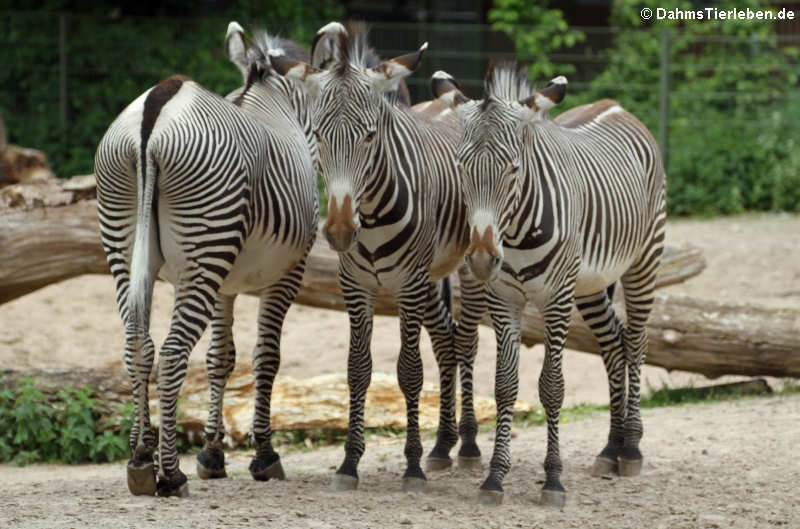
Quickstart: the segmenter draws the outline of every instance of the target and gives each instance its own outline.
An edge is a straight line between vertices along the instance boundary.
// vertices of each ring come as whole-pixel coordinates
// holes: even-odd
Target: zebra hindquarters
[[[112,126],[99,144],[95,161],[98,201],[98,211],[101,239],[115,286],[117,307],[125,329],[124,364],[131,381],[135,414],[130,436],[131,458],[128,462],[128,486],[132,493],[151,495],[156,493],[156,480],[153,456],[156,446],[156,435],[150,423],[149,401],[147,388],[155,356],[155,348],[149,333],[150,306],[153,282],[163,260],[157,247],[156,226],[152,225],[142,232],[142,241],[150,257],[149,262],[140,263],[143,281],[142,305],[137,318],[132,312],[132,250],[138,222],[138,193],[136,164],[130,163],[137,143],[118,126]]]

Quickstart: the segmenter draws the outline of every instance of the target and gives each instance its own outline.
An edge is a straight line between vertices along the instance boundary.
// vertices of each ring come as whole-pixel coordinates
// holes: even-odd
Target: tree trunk
[[[683,296],[658,294],[649,323],[650,343],[647,363],[667,368],[697,372],[710,376],[729,374],[787,376],[800,376],[800,315],[797,311],[772,309],[743,304],[725,304]],[[14,199],[25,206],[0,211],[0,304],[55,282],[86,273],[109,273],[100,243],[95,200],[78,200],[88,194],[91,184],[69,181],[43,192],[33,198]],[[335,310],[346,310],[337,280],[338,256],[320,239],[309,256],[302,288],[297,297],[297,303]],[[701,272],[706,263],[697,248],[667,248],[657,280],[657,288],[683,281]],[[567,347],[598,354],[597,342],[575,311],[567,343]],[[523,317],[523,343],[531,345],[543,342],[543,322],[536,309],[529,305]],[[376,299],[376,314],[396,315],[393,297],[385,293]],[[458,305],[458,287],[454,284],[454,302]],[[17,197],[4,188],[3,196]]]

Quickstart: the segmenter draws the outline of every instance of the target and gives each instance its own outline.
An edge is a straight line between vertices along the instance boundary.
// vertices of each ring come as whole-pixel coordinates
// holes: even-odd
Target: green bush
[[[21,465],[38,462],[59,460],[71,464],[113,461],[127,457],[129,453],[128,440],[133,422],[133,405],[123,406],[108,422],[98,423],[98,414],[92,388],[66,388],[58,392],[56,402],[50,403],[44,394],[34,386],[32,378],[24,379],[15,387],[0,391],[0,461]]]
[[[800,157],[797,153],[798,126],[796,118],[800,109],[797,66],[800,48],[779,43],[773,22],[719,20],[703,21],[643,21],[639,13],[643,7],[689,10],[696,6],[690,2],[681,0],[615,0],[610,23],[619,29],[610,48],[606,50],[607,65],[583,91],[571,90],[559,111],[602,98],[615,99],[642,120],[654,134],[658,130],[662,42],[663,33],[668,30],[670,41],[670,105],[669,148],[666,154],[668,181],[668,208],[671,215],[732,214],[753,210],[800,211]],[[505,31],[516,41],[518,57],[532,56],[544,49],[532,40],[528,43],[516,37],[519,31],[496,23],[494,27]],[[723,1],[716,8],[758,9],[769,6],[761,0],[743,0],[735,2]],[[519,11],[518,18],[531,8],[510,0],[504,3]],[[555,17],[550,20],[552,33],[562,29]],[[533,79],[542,80],[541,72],[534,71]]]

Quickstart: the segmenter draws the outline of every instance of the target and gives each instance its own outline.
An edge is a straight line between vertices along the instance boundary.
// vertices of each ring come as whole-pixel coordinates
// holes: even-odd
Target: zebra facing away
[[[256,408],[252,436],[256,451],[249,470],[255,479],[284,478],[278,455],[272,450],[269,418],[272,383],[280,362],[279,342],[283,319],[300,285],[307,255],[315,238],[318,215],[316,185],[306,120],[307,97],[299,86],[273,73],[265,54],[275,46],[290,54],[298,52],[292,43],[262,35],[252,48],[245,43],[241,26],[232,21],[226,36],[227,55],[242,72],[246,83],[226,100],[184,77],[172,76],[141,95],[116,118],[99,144],[95,159],[101,236],[116,287],[118,308],[126,329],[125,366],[132,380],[136,417],[130,437],[132,457],[128,464],[128,486],[133,494],[186,495],[187,477],[179,470],[176,447],[176,407],[190,352],[211,320],[212,339],[207,359],[211,390],[211,407],[205,431],[206,446],[198,456],[198,474],[202,477],[224,477],[222,394],[236,357],[231,330],[233,301],[237,293],[259,291],[258,340],[253,354]],[[152,289],[157,274],[175,285],[175,299],[169,333],[159,353],[157,379],[161,420],[158,445],[160,469],[157,482],[152,456],[157,442],[149,420],[147,385],[156,350],[148,332]]]
[[[488,477],[481,486],[479,501],[490,504],[503,502],[502,481],[510,466],[509,442],[514,402],[518,391],[518,359],[520,340],[520,313],[529,300],[544,314],[546,354],[539,382],[540,398],[547,414],[548,438],[542,503],[563,506],[567,497],[560,480],[562,465],[559,454],[558,423],[563,398],[562,351],[567,334],[573,301],[599,341],[609,381],[611,422],[608,442],[595,460],[593,475],[616,471],[621,475],[637,475],[643,461],[638,446],[643,432],[639,409],[640,371],[647,345],[645,325],[653,303],[654,282],[663,247],[665,216],[665,174],[656,143],[644,125],[614,101],[604,100],[572,109],[553,120],[546,111],[564,98],[567,80],[560,76],[539,92],[529,87],[526,69],[505,63],[488,68],[484,101],[466,99],[451,76],[439,71],[432,77],[432,90],[439,101],[453,107],[465,126],[458,147],[459,168],[468,210],[471,244],[465,255],[475,276],[488,282],[487,301],[498,340],[495,395],[498,412],[495,446]],[[613,312],[611,296],[616,280],[622,280],[628,321],[623,325]]]
[[[427,460],[428,471],[450,466],[449,451],[458,439],[455,418],[455,388],[456,360],[453,343],[466,350],[477,344],[477,324],[483,312],[483,287],[462,268],[462,313],[456,328],[449,310],[449,293],[445,293],[440,280],[459,267],[468,244],[466,217],[456,172],[455,153],[459,123],[453,119],[428,120],[387,94],[395,91],[402,80],[416,69],[426,47],[369,68],[366,63],[367,51],[366,30],[362,27],[349,31],[336,22],[319,30],[328,36],[318,39],[337,60],[327,71],[273,52],[270,57],[274,70],[302,82],[312,95],[312,124],[317,143],[319,168],[325,180],[330,210],[323,231],[331,246],[340,252],[339,276],[350,319],[350,343],[348,361],[348,383],[350,391],[349,427],[344,460],[334,476],[333,487],[342,490],[358,487],[357,465],[364,451],[364,401],[372,370],[370,351],[374,297],[381,286],[395,294],[400,312],[401,346],[398,362],[398,380],[406,400],[408,425],[405,452],[407,464],[403,479],[403,490],[419,490],[427,484],[420,463],[422,452],[418,424],[418,399],[422,384],[422,367],[419,352],[420,326],[426,325],[439,367],[442,392],[437,442]],[[474,412],[462,412],[462,444],[459,455],[473,459],[479,456],[475,439]]]

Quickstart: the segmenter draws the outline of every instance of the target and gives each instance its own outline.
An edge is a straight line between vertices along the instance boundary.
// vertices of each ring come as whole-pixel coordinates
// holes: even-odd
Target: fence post
[[[660,101],[659,108],[659,131],[658,135],[664,167],[667,168],[669,159],[669,99],[670,91],[671,55],[670,51],[672,34],[670,29],[664,29],[661,33],[660,82],[659,97]]]
[[[59,93],[60,123],[62,128],[66,128],[68,120],[68,104],[67,81],[67,15],[62,12],[59,16]]]

